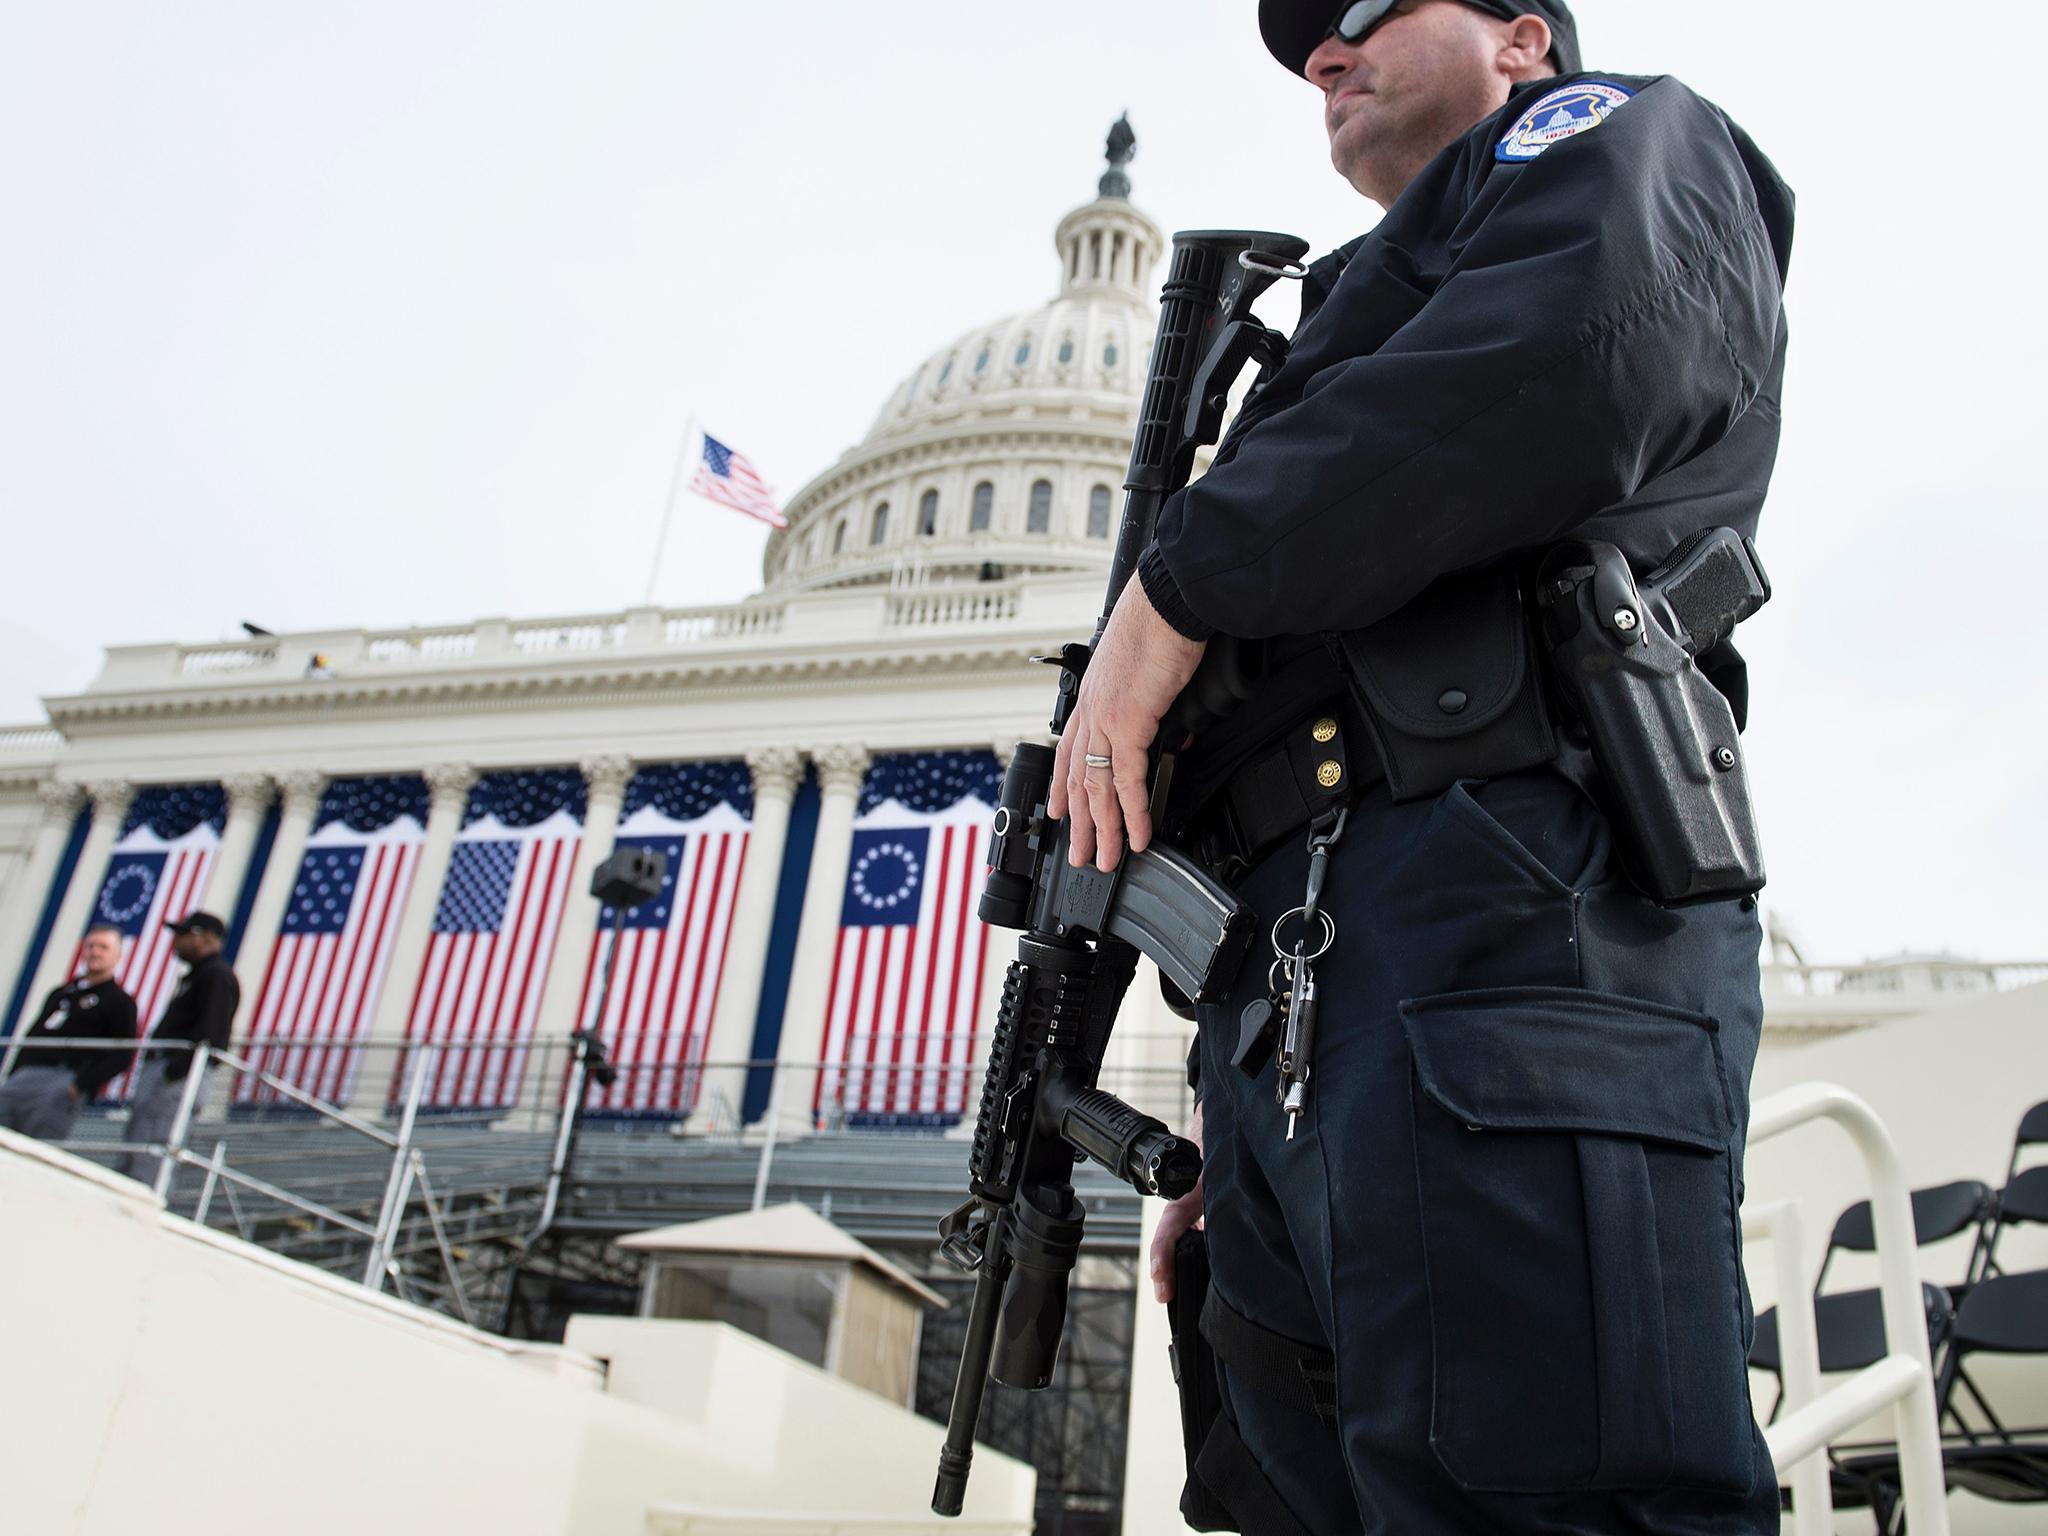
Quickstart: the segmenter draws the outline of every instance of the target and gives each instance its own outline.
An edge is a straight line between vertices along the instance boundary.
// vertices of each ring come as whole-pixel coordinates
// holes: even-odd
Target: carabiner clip
[[[1312,922],[1319,916],[1319,901],[1326,881],[1330,849],[1343,835],[1348,817],[1348,805],[1338,811],[1335,821],[1326,832],[1311,831],[1308,842],[1310,857],[1304,907],[1305,921]]]

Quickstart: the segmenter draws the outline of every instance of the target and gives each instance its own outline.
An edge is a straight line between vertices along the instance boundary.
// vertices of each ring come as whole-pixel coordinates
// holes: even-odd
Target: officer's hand
[[[1089,663],[1074,709],[1059,742],[1048,807],[1051,817],[1071,816],[1070,863],[1079,868],[1092,858],[1105,873],[1117,865],[1126,835],[1133,850],[1144,851],[1153,829],[1147,797],[1148,750],[1163,716],[1194,673],[1207,646],[1178,634],[1153,608],[1136,579],[1126,585]],[[1087,767],[1087,755],[1110,758],[1111,767]]]
[[[1174,1251],[1183,1234],[1201,1223],[1204,1206],[1203,1184],[1199,1178],[1196,1187],[1188,1194],[1166,1205],[1154,1234],[1149,1253],[1151,1275],[1157,1300],[1162,1304],[1171,1301],[1175,1293]],[[1201,1105],[1197,1102],[1185,1136],[1200,1149],[1202,1136]]]

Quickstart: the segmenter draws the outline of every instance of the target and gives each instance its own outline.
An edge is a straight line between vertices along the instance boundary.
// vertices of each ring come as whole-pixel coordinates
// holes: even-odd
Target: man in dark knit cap
[[[143,1182],[155,1184],[165,1161],[147,1148],[167,1142],[188,1089],[187,1077],[197,1069],[201,1078],[191,1089],[195,1114],[203,1104],[207,1078],[195,1047],[226,1050],[240,999],[240,986],[223,953],[228,929],[218,916],[201,910],[164,925],[174,934],[173,953],[187,966],[150,1038],[154,1046],[139,1074],[124,1141],[138,1148],[125,1154],[117,1170]]]
[[[1334,929],[1317,960],[1313,1076],[1276,1105],[1277,1060],[1246,1045],[1263,999],[1290,1006],[1263,939],[1227,999],[1198,1009],[1197,1076],[1205,1187],[1168,1209],[1151,1257],[1160,1296],[1199,1271],[1180,1240],[1203,1215],[1210,1283],[1201,1329],[1216,1363],[1182,1344],[1183,1401],[1202,1399],[1212,1370],[1218,1410],[1191,1433],[1190,1523],[1275,1536],[1658,1532],[1662,1536],[1750,1536],[1779,1529],[1775,1474],[1751,1410],[1744,1363],[1752,1329],[1737,1219],[1750,1073],[1761,1033],[1758,922],[1750,895],[1667,907],[1623,854],[1630,786],[1605,780],[1542,677],[1548,644],[1529,622],[1538,562],[1562,540],[1600,541],[1639,578],[1706,529],[1754,534],[1777,447],[1792,198],[1744,131],[1675,78],[1584,72],[1571,12],[1557,0],[1261,0],[1260,29],[1271,53],[1318,91],[1334,167],[1385,216],[1308,270],[1288,358],[1247,400],[1207,473],[1172,498],[1094,653],[1061,743],[1050,811],[1073,817],[1072,856],[1106,868],[1162,831],[1210,860],[1263,926],[1316,899]],[[1147,746],[1214,637],[1267,641],[1268,674],[1256,697],[1178,756],[1168,804],[1147,804]],[[1739,724],[1747,697],[1741,661],[1723,639],[1697,665]],[[1335,834],[1318,895],[1308,833]]]

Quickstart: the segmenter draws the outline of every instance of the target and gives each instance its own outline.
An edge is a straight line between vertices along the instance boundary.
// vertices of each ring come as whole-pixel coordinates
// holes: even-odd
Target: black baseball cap
[[[176,933],[200,932],[224,939],[228,933],[226,926],[219,917],[205,911],[195,911],[176,921],[167,921],[163,926]]]
[[[1259,23],[1262,36],[1272,55],[1295,74],[1304,75],[1307,60],[1348,6],[1348,0],[1259,0]],[[1552,35],[1551,60],[1561,74],[1574,74],[1583,68],[1574,19],[1564,0],[1459,0],[1472,7],[1507,20],[1526,14],[1539,16],[1549,24]]]

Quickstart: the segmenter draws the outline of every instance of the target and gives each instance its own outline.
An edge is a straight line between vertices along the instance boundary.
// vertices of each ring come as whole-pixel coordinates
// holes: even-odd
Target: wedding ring
[[[1108,769],[1112,767],[1112,759],[1109,755],[1084,754],[1084,762],[1085,766],[1092,769],[1097,768]]]

